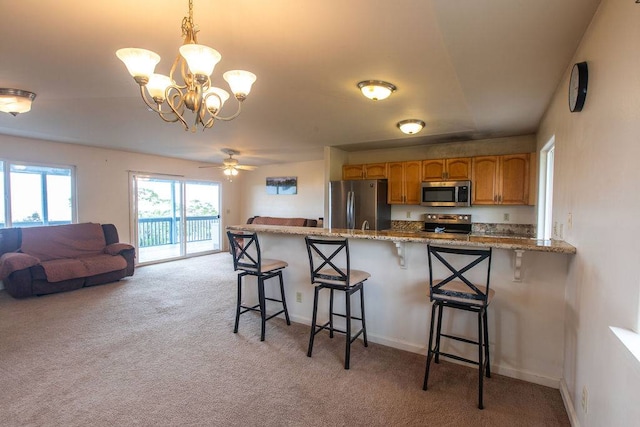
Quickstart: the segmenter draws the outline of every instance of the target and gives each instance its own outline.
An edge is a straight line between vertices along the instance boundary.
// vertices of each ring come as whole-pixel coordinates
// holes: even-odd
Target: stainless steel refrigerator
[[[374,230],[383,230],[391,228],[391,207],[387,202],[387,180],[354,180],[350,181],[331,181],[329,187],[329,228],[360,229],[364,228]]]

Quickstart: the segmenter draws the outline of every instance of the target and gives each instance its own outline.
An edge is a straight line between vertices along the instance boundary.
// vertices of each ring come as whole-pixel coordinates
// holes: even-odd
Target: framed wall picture
[[[266,186],[267,194],[274,195],[292,195],[297,194],[297,177],[266,177]]]

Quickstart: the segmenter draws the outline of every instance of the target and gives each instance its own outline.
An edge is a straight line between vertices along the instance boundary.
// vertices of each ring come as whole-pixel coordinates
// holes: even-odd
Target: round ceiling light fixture
[[[375,101],[382,100],[388,98],[391,94],[397,90],[396,86],[390,83],[384,81],[376,80],[366,80],[360,82],[357,84],[358,88],[362,91],[363,95],[368,98]]]
[[[411,135],[419,132],[425,127],[425,122],[421,120],[417,119],[406,119],[408,120],[403,120],[397,123],[397,126],[403,133]]]
[[[32,102],[35,98],[37,94],[25,90],[9,88],[0,88],[0,111],[8,113],[14,116],[21,113],[25,113],[30,111]]]

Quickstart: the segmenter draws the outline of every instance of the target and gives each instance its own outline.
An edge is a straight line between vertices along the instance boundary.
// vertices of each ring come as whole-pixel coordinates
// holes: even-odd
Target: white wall
[[[570,263],[566,295],[565,351],[563,372],[569,394],[581,426],[622,426],[637,425],[640,418],[640,375],[639,362],[631,357],[609,330],[610,325],[638,330],[640,238],[640,201],[638,160],[640,156],[640,6],[632,1],[603,0],[574,57],[542,121],[538,136],[539,149],[555,134],[556,152],[555,157],[553,219],[564,225],[565,240],[577,247],[577,254]],[[573,62],[587,61],[589,68],[588,94],[583,112],[570,114],[567,104],[568,77]],[[588,405],[585,413],[581,404],[583,386],[588,389]],[[568,221],[569,212],[573,217],[573,226]]]
[[[136,171],[184,176],[188,179],[218,181],[222,183],[222,204],[221,217],[223,225],[239,223],[239,198],[218,168],[200,169],[201,163],[164,157],[90,147],[74,144],[65,144],[0,135],[0,158],[9,160],[49,164],[72,165],[76,167],[78,222],[114,223],[117,227],[121,241],[130,242],[129,170]]]
[[[239,186],[242,200],[240,223],[245,223],[248,217],[257,216],[297,217],[317,219],[324,216],[324,160],[291,163],[262,166],[251,172],[241,172],[243,179]],[[270,195],[266,193],[266,177],[297,176],[297,195]]]

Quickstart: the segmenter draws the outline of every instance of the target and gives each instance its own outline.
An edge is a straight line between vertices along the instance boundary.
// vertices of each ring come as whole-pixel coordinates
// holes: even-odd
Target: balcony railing
[[[180,217],[164,217],[160,218],[139,218],[138,223],[139,248],[175,244],[182,242],[180,237],[182,226]],[[186,242],[194,242],[210,240],[215,237],[217,239],[219,223],[219,215],[217,216],[192,216],[186,218]]]

